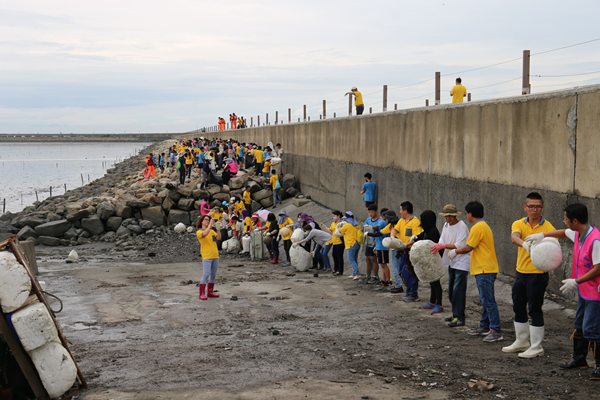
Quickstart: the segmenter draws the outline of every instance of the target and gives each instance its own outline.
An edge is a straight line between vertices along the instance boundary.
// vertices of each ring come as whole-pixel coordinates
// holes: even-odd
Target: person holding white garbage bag
[[[563,293],[578,292],[578,304],[574,324],[575,329],[571,337],[573,341],[573,356],[571,360],[558,366],[562,369],[588,369],[586,358],[590,349],[593,350],[596,365],[595,370],[589,378],[593,380],[600,380],[600,295],[599,291],[600,283],[600,230],[588,223],[588,210],[585,205],[578,203],[567,205],[564,211],[564,222],[568,229],[556,230],[550,232],[536,233],[527,237],[525,242],[532,242],[534,247],[536,242],[541,241],[544,237],[567,238],[574,242],[572,269],[572,277],[562,281],[563,285],[560,289]]]
[[[303,240],[299,241],[294,244],[295,246],[303,244],[313,240],[316,246],[314,251],[315,255],[314,259],[317,259],[321,269],[323,268],[323,257],[316,257],[316,253],[320,253],[327,242],[331,240],[332,236],[330,233],[314,228],[316,227],[314,222],[310,222],[303,227],[303,230],[308,234]]]
[[[513,311],[514,311],[515,341],[512,345],[502,348],[503,352],[510,353],[524,351],[517,356],[524,358],[532,358],[544,355],[544,351],[541,345],[544,338],[544,321],[542,307],[544,300],[544,296],[549,280],[549,274],[538,269],[534,266],[529,253],[531,242],[525,242],[526,238],[533,234],[554,231],[554,226],[541,215],[544,208],[542,196],[538,193],[532,192],[526,196],[524,207],[527,217],[519,219],[512,224],[511,233],[511,242],[519,247],[515,277],[512,289]],[[529,324],[527,310],[528,306],[531,325]]]
[[[219,261],[219,255],[217,245],[217,241],[221,239],[221,232],[214,227],[216,221],[208,215],[204,215],[200,217],[200,228],[196,233],[198,239],[201,247],[201,253],[203,268],[203,276],[199,288],[199,298],[206,301],[208,297],[220,297],[213,292]],[[208,283],[208,290],[205,296],[205,290]]]
[[[337,230],[343,235],[345,247],[348,255],[348,259],[353,269],[353,274],[349,277],[356,280],[361,277],[358,266],[358,255],[360,248],[360,244],[357,242],[359,229],[358,224],[354,217],[353,213],[351,211],[347,211],[342,219],[347,222]]]

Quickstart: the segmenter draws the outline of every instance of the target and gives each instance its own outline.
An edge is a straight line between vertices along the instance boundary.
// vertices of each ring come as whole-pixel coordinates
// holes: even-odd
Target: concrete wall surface
[[[543,94],[439,106],[291,124],[275,125],[219,132],[218,136],[266,145],[269,141],[282,144],[286,154],[284,169],[298,177],[303,193],[309,194],[318,202],[334,209],[355,211],[362,220],[366,217],[360,192],[366,172],[371,172],[378,185],[378,205],[398,211],[401,201],[412,201],[417,215],[428,208],[439,212],[445,204],[454,203],[461,211],[469,200],[479,200],[484,204],[487,219],[495,234],[496,248],[502,272],[514,275],[516,248],[510,241],[510,226],[515,220],[526,215],[523,209],[525,197],[532,190],[540,191],[546,202],[545,216],[558,228],[563,228],[563,207],[574,201],[585,202],[590,208],[592,222],[600,219],[593,213],[600,210],[600,203],[596,197],[600,192],[600,150],[600,142],[596,129],[600,124],[600,84]],[[560,280],[571,273],[567,262],[552,276],[551,287],[556,288]],[[441,231],[443,220],[440,216],[438,224]]]

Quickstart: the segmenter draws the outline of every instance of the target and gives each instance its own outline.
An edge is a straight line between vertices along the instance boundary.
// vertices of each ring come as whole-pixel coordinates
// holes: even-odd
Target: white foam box
[[[10,313],[22,307],[29,295],[31,290],[31,280],[25,268],[15,259],[13,255],[7,252],[0,252],[0,304],[4,313]]]
[[[60,396],[69,390],[75,382],[77,371],[75,364],[69,353],[60,343],[50,342],[28,353],[29,354],[37,370],[43,385],[51,398],[55,398]]]
[[[56,327],[46,306],[42,303],[37,303],[23,308],[12,314],[11,321],[24,349],[30,351],[42,346],[47,343],[52,341],[59,342],[58,333]]]

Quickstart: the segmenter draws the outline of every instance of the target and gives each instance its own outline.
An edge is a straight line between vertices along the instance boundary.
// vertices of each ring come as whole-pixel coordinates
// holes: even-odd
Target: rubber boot
[[[206,284],[200,284],[199,287],[199,299],[202,300],[207,300],[207,295],[206,297],[205,292]]]
[[[590,379],[593,380],[600,380],[600,348],[598,348],[598,343],[594,341],[593,346],[594,350],[595,366],[595,371],[591,374]]]
[[[530,331],[528,322],[522,323],[514,321],[516,339],[514,343],[509,346],[501,348],[503,352],[511,353],[516,352],[527,350],[530,346],[529,339]]]
[[[278,264],[278,256],[274,256],[271,262],[271,264]]]
[[[559,365],[559,369],[584,369],[589,368],[587,364],[586,359],[589,349],[589,342],[583,338],[582,330],[576,328],[572,336],[573,344],[573,358],[566,363]]]
[[[530,331],[531,347],[522,353],[518,354],[518,357],[525,358],[532,358],[544,355],[544,351],[542,347],[542,342],[544,338],[544,326],[538,327],[530,325],[529,329]]]
[[[208,283],[208,291],[207,296],[209,297],[218,298],[219,296],[220,295],[216,294],[213,292],[214,288],[214,283]]]

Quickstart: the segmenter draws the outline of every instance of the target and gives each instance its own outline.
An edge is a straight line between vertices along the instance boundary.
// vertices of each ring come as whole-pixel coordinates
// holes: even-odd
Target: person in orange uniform
[[[154,158],[152,153],[150,153],[149,156],[146,157],[147,171],[147,179],[151,178],[150,177],[151,174],[154,179],[155,177],[156,179]]]
[[[463,102],[464,97],[466,97],[467,93],[466,87],[462,85],[462,81],[460,77],[456,79],[456,84],[452,89],[450,93],[453,99],[452,98],[452,103],[459,103]]]
[[[200,251],[201,253],[203,268],[203,276],[199,288],[199,298],[206,301],[208,297],[220,297],[213,292],[219,261],[219,257],[217,241],[221,240],[221,235],[220,231],[214,227],[216,220],[207,215],[200,216],[199,222],[201,227],[196,234],[201,247]],[[205,291],[208,284],[208,290],[205,296]]]

